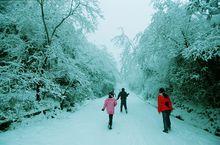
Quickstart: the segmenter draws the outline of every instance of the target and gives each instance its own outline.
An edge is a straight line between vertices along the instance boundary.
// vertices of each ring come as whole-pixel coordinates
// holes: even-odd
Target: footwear
[[[109,127],[107,128],[112,129],[112,126],[110,125],[107,126]]]
[[[127,109],[126,111],[126,115],[128,113]]]
[[[163,130],[164,133],[168,133],[168,130]]]

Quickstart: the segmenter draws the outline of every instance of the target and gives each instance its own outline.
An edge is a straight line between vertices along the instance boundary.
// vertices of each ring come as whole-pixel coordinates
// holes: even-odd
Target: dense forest
[[[169,93],[174,96],[178,96],[178,100],[189,100],[197,102],[200,104],[211,105],[214,107],[220,107],[220,100],[219,96],[220,80],[219,76],[220,68],[220,10],[218,0],[212,0],[208,1],[204,0],[190,0],[190,2],[184,3],[177,2],[170,0],[158,0],[153,2],[155,11],[150,24],[144,31],[136,35],[134,39],[128,37],[123,30],[121,34],[112,39],[115,44],[124,48],[123,59],[122,57],[123,64],[122,71],[124,78],[129,84],[131,88],[137,92],[142,92],[144,96],[148,97],[153,96],[155,97],[160,87],[165,86]]]
[[[66,108],[70,110],[75,104],[91,98],[100,97],[106,94],[115,86],[117,74],[117,71],[112,58],[105,50],[99,48],[87,40],[87,34],[93,32],[97,29],[98,20],[103,18],[97,0],[39,0],[1,0],[0,3],[0,89],[0,120],[12,119],[26,115],[29,112],[56,107],[61,109]]]

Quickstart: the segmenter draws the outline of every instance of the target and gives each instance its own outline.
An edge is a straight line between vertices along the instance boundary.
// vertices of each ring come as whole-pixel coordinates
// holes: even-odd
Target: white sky
[[[114,47],[112,43],[111,44],[111,39],[115,36],[120,33],[119,27],[123,27],[125,31],[126,34],[131,38],[132,38],[139,32],[144,30],[150,22],[151,16],[153,12],[153,8],[150,4],[151,0],[99,0],[100,2],[100,6],[103,12],[104,18],[104,20],[99,21],[98,30],[93,34],[89,35],[89,37],[90,41],[98,45],[104,45],[106,46],[109,53],[113,55],[117,62],[119,62],[120,55],[121,51],[121,49]]]

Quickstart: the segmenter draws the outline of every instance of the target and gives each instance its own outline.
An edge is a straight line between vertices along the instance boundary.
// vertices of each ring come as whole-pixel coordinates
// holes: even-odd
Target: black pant
[[[124,107],[127,112],[127,105],[126,101],[121,101],[120,110],[122,113],[123,105]]]
[[[113,118],[113,114],[109,114],[109,126],[111,127],[112,126]]]
[[[164,110],[166,111],[162,111],[162,114],[164,126],[164,131],[168,131],[171,127],[170,116],[171,111],[169,110]]]

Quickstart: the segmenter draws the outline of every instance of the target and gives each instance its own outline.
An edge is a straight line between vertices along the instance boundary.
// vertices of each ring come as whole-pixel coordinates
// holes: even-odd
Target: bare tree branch
[[[71,0],[71,5],[70,10],[67,16],[63,18],[60,22],[60,23],[57,24],[53,30],[51,36],[49,34],[48,28],[46,23],[44,9],[44,4],[45,0],[38,0],[36,1],[40,4],[41,10],[41,14],[44,27],[44,28],[46,35],[47,44],[50,45],[55,34],[58,28],[62,25],[64,21],[70,17],[70,16],[74,14],[74,13],[80,5],[80,3],[81,5],[80,0],[77,5],[73,8],[73,1],[75,0]]]
[[[80,2],[76,5],[74,9],[73,8],[73,0],[71,2],[71,4],[70,11],[68,15],[61,20],[59,24],[54,27],[56,28],[54,28],[50,38],[49,43],[50,44],[54,35],[56,31],[66,19],[68,19],[72,14],[73,16],[73,14],[77,9],[80,5],[81,3]]]
[[[47,43],[48,45],[50,41],[49,34],[47,26],[45,19],[44,8],[44,0],[36,0],[39,2],[41,9],[41,14],[44,27],[46,35]]]

